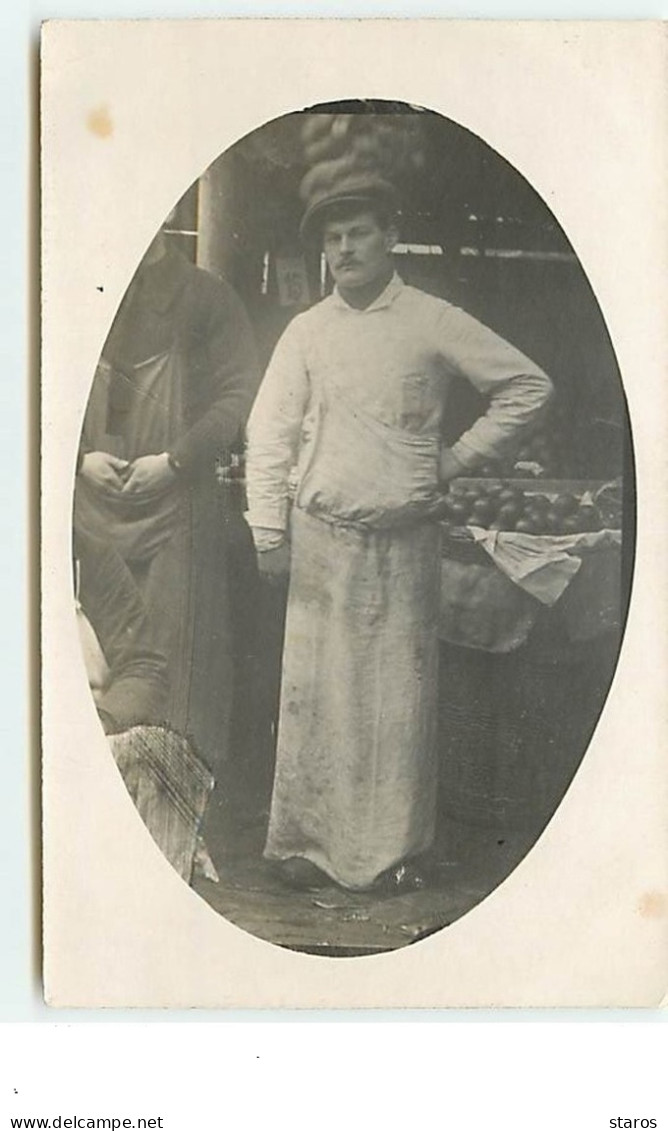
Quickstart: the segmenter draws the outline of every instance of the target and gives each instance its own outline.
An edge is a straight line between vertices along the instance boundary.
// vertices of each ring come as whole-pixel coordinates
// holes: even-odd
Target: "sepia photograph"
[[[239,20],[49,21],[42,31],[41,682],[44,1001],[56,1009],[515,1009],[655,1005],[665,996],[666,870],[664,491],[666,353],[662,101],[665,43],[657,26],[542,21]]]
[[[264,122],[219,154],[182,193],[150,242],[123,294],[90,381],[72,491],[72,598],[90,691],[114,762],[149,835],[185,884],[228,923],[280,948],[330,958],[367,957],[407,947],[446,929],[486,899],[526,857],[557,811],[586,754],[616,670],[631,590],[635,540],[634,451],[624,389],[606,323],[588,277],[555,214],[519,170],[473,131],[429,107],[363,96],[309,106]]]

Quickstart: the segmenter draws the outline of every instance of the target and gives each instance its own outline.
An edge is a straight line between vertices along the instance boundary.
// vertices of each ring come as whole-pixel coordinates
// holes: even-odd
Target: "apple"
[[[579,505],[578,499],[573,495],[569,493],[565,493],[557,496],[552,505],[553,511],[563,517],[574,514]]]
[[[544,516],[545,531],[549,534],[558,534],[562,532],[562,528],[563,516],[560,515],[552,509],[549,509]]]
[[[470,512],[470,521],[476,525],[485,526],[494,516],[495,509],[491,501],[480,497],[473,505]]]
[[[506,487],[499,493],[498,498],[501,505],[510,504],[520,505],[523,501],[524,496],[522,491],[517,488]]]
[[[580,524],[580,529],[584,532],[592,532],[602,529],[602,522],[601,517],[596,506],[590,503],[581,503],[578,512],[578,517]]]
[[[465,502],[457,500],[448,500],[448,512],[453,521],[463,524],[468,516],[469,512],[469,508]]]
[[[520,503],[516,502],[505,502],[499,509],[497,517],[497,521],[501,524],[500,529],[510,530],[514,528],[515,523],[519,519],[522,512]]]

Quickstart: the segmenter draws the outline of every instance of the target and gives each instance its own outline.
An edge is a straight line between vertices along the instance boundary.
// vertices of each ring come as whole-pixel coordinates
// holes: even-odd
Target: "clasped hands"
[[[170,464],[167,453],[146,455],[131,461],[124,460],[109,453],[97,451],[88,453],[83,458],[80,470],[81,477],[99,491],[112,495],[146,495],[157,494],[169,487],[176,478],[176,473]]]

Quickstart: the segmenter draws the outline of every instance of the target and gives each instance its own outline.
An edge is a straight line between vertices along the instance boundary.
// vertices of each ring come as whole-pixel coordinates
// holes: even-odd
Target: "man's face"
[[[344,289],[352,289],[365,286],[378,280],[387,274],[391,266],[390,253],[396,240],[396,233],[393,228],[384,229],[379,224],[373,212],[362,210],[346,218],[326,220],[323,229],[323,246],[328,266],[337,285]]]

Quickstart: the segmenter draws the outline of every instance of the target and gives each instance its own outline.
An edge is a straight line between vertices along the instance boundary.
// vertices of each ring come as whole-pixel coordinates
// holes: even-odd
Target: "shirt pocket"
[[[430,420],[437,412],[440,406],[440,391],[437,377],[424,371],[416,371],[407,374],[403,374],[400,381],[399,427],[410,432],[419,432],[423,430]]]

